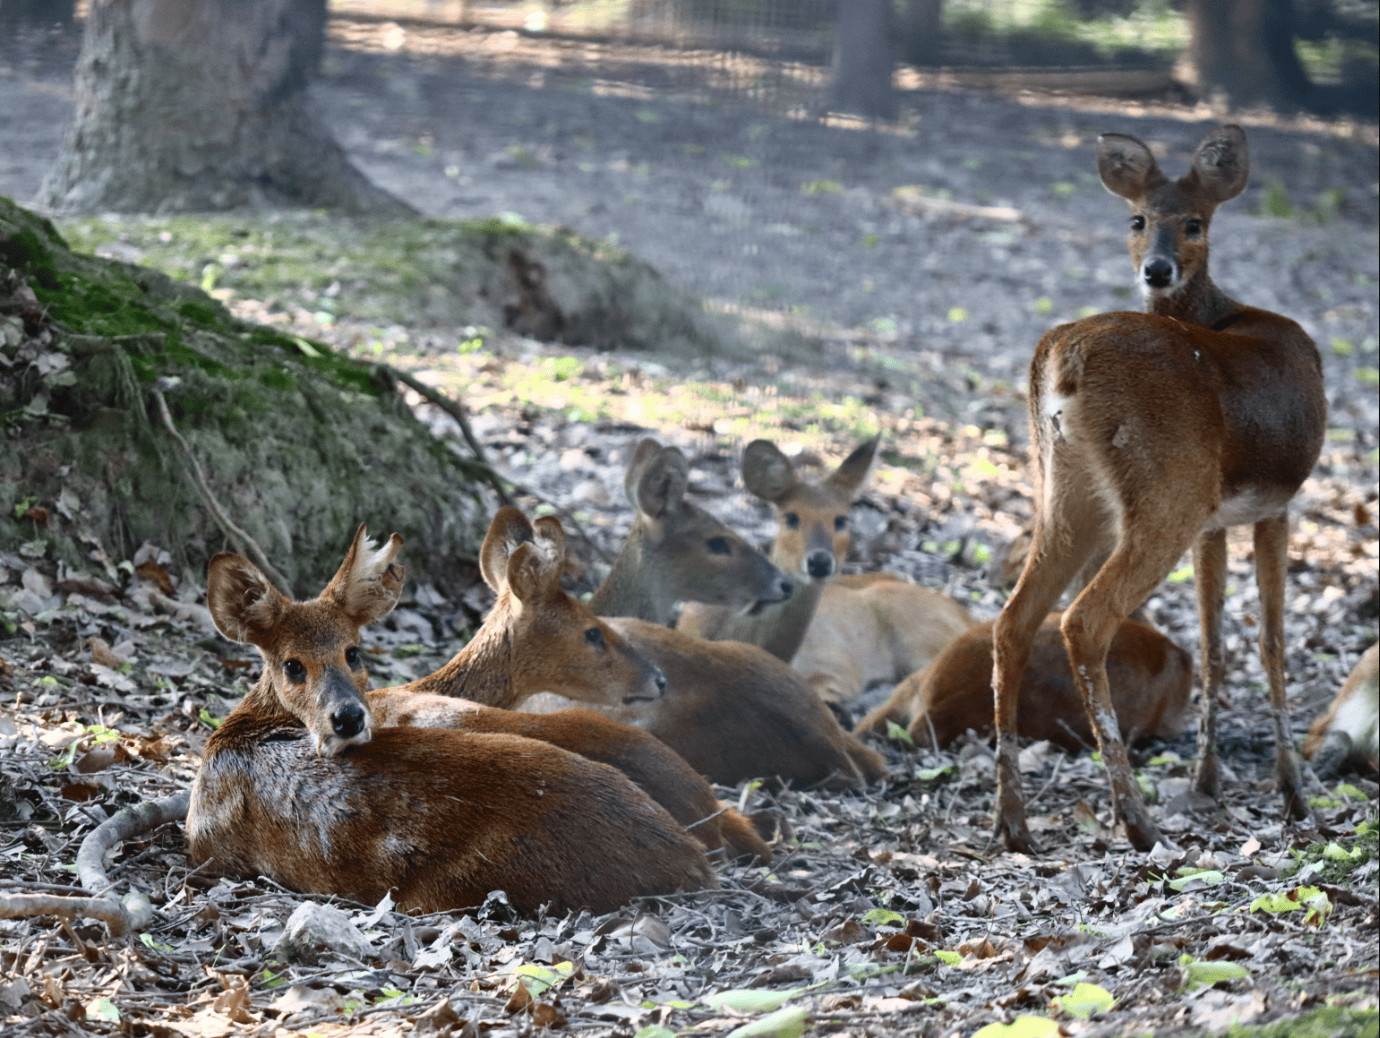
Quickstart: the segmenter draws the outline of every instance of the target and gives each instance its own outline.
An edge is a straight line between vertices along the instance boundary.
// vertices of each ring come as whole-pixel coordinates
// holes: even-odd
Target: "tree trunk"
[[[1280,107],[1310,106],[1312,87],[1294,49],[1293,14],[1291,0],[1189,0],[1186,9],[1191,28],[1189,55],[1191,85],[1204,94],[1217,90],[1223,91],[1234,106],[1263,102]]]
[[[892,82],[894,60],[895,18],[891,0],[840,0],[834,50],[834,76],[828,103],[829,110],[857,114],[877,119],[893,119],[897,116],[898,106]]]
[[[935,65],[940,63],[941,52],[940,41],[943,0],[909,0],[904,9],[905,60],[920,65]]]
[[[72,211],[209,211],[249,205],[302,205],[362,213],[406,216],[412,208],[377,187],[351,165],[340,147],[309,113],[307,87],[319,64],[324,37],[325,0],[91,0],[77,71],[75,113],[57,163],[46,179],[38,198],[53,209]]]

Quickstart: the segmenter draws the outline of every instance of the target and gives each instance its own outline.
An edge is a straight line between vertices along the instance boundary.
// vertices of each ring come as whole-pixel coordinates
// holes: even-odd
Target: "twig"
[[[454,419],[460,427],[462,435],[487,479],[504,506],[512,506],[514,502],[503,484],[503,480],[490,464],[482,447],[473,432],[464,406],[417,379],[405,371],[386,365],[382,365],[389,374],[418,393],[429,402],[440,408]]]
[[[152,392],[157,402],[163,423],[171,435],[182,448],[189,462],[199,494],[227,538],[240,545],[270,580],[281,588],[291,590],[291,584],[274,568],[253,538],[237,526],[225,513],[212,493],[197,458],[186,441],[174,426],[163,392],[155,387]]]

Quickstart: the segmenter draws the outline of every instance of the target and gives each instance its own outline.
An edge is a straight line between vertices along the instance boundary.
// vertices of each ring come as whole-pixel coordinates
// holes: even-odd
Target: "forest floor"
[[[308,278],[261,295],[216,289],[237,312],[407,367],[465,401],[484,447],[530,508],[555,508],[596,574],[628,528],[621,474],[631,440],[648,432],[687,450],[699,501],[764,543],[772,525],[736,477],[737,451],[763,435],[833,463],[864,435],[883,433],[882,461],[855,511],[854,569],[888,568],[950,593],[983,620],[1001,608],[986,563],[1029,515],[1023,373],[1038,335],[1062,319],[1136,305],[1122,239],[1125,209],[1096,182],[1091,143],[1103,129],[1141,135],[1178,172],[1213,119],[1211,110],[1169,104],[928,90],[907,94],[907,119],[887,132],[766,114],[726,101],[662,54],[542,45],[528,37],[336,21],[317,102],[356,162],[377,181],[436,218],[504,215],[618,242],[744,325],[743,340],[781,345],[713,358],[607,353],[482,329],[354,319],[371,287]],[[1318,1033],[1357,1034],[1346,1012],[1377,1006],[1376,781],[1362,774],[1325,788],[1309,776],[1317,823],[1284,825],[1274,793],[1248,536],[1232,535],[1223,741],[1229,765],[1222,807],[1196,813],[1182,794],[1194,749],[1192,733],[1145,747],[1139,773],[1160,794],[1152,815],[1178,847],[1138,854],[1111,824],[1105,776],[1092,758],[1039,748],[1023,757],[1042,856],[1005,854],[988,839],[994,788],[991,752],[974,739],[935,753],[877,741],[894,765],[886,783],[854,794],[724,788],[725,799],[776,812],[790,824],[772,867],[723,866],[719,892],[639,903],[613,915],[513,920],[500,907],[421,918],[346,904],[372,949],[359,960],[286,961],[277,950],[287,916],[305,899],[261,881],[207,884],[188,874],[179,826],[125,845],[112,859],[112,880],[148,891],[158,919],[138,940],[110,940],[99,926],[39,919],[2,923],[0,1009],[10,1034],[397,1033],[525,1034],[542,1025],[587,1035],[739,1034],[972,1035],[986,1024],[1028,1017],[1026,1034],[1211,1034],[1332,1007]],[[1253,152],[1252,186],[1214,221],[1214,272],[1228,292],[1297,318],[1321,345],[1331,412],[1323,457],[1296,504],[1290,550],[1286,659],[1298,737],[1377,633],[1377,128],[1244,114]],[[0,559],[0,592],[28,614],[0,647],[0,690],[13,707],[0,716],[0,851],[6,892],[69,890],[77,844],[109,809],[186,787],[209,726],[253,680],[251,654],[155,607],[129,567],[98,571],[106,586],[11,555]],[[71,107],[72,39],[45,40],[0,54],[0,191],[23,202],[36,191]],[[449,602],[420,580],[368,644],[377,683],[422,675],[451,653],[487,603],[483,591]],[[233,241],[180,240],[161,218],[59,221],[66,234],[123,259],[163,263],[193,277],[236,266]],[[1150,600],[1149,617],[1190,652],[1198,647],[1192,572],[1180,572]],[[202,575],[162,571],[154,544],[140,573],[193,601]],[[659,60],[667,64],[663,90],[622,70]],[[440,435],[456,435],[451,420],[418,403]]]

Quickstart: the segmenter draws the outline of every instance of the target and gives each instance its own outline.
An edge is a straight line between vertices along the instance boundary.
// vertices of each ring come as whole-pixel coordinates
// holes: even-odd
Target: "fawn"
[[[558,520],[548,516],[530,523],[517,508],[503,508],[495,515],[480,552],[481,573],[498,598],[471,642],[437,672],[404,685],[369,692],[366,697],[377,724],[445,728],[476,733],[504,733],[536,739],[621,770],[712,851],[736,858],[747,854],[767,865],[772,852],[743,815],[720,804],[706,781],[666,744],[644,730],[614,721],[590,710],[572,708],[541,716],[515,710],[539,691],[560,690],[566,698],[614,707],[659,697],[666,681],[582,603],[568,595],[559,584],[567,556],[566,538]],[[624,656],[638,660],[639,671],[622,675],[616,669]],[[645,680],[648,669],[654,676],[650,687]]]
[[[598,708],[606,715],[646,729],[677,751],[692,767],[716,782],[734,784],[746,778],[764,777],[839,788],[878,780],[887,772],[884,759],[845,730],[793,669],[759,647],[735,642],[707,642],[668,627],[676,601],[709,601],[750,611],[763,601],[762,585],[745,579],[735,585],[715,579],[712,595],[702,582],[710,579],[696,562],[698,545],[718,538],[754,554],[767,574],[780,572],[717,520],[684,498],[689,465],[680,450],[646,439],[637,446],[625,483],[636,512],[633,526],[611,569],[619,578],[604,581],[589,604],[640,653],[657,665],[667,676],[666,694],[653,702]],[[652,543],[663,562],[652,564]],[[545,701],[532,709],[550,709]]]
[[[1380,645],[1372,644],[1355,666],[1326,712],[1313,722],[1302,748],[1303,755],[1310,760],[1318,775],[1333,776],[1349,762],[1374,771],[1380,768]]]
[[[714,640],[732,639],[756,644],[794,666],[825,701],[839,706],[849,703],[873,683],[898,681],[925,666],[941,649],[973,624],[965,610],[948,596],[910,583],[894,574],[836,575],[852,543],[848,519],[851,502],[866,483],[880,438],[875,437],[859,445],[836,469],[819,481],[803,480],[789,458],[773,443],[759,438],[745,448],[742,464],[744,484],[751,493],[770,504],[780,524],[769,559],[800,581],[789,602],[745,616],[720,607],[686,605],[676,626],[687,633]]]
[[[888,700],[859,721],[858,731],[884,731],[887,721],[905,724],[916,745],[945,746],[970,728],[985,738],[991,734],[994,714],[992,693],[993,621],[973,626],[945,647],[924,670],[918,671],[899,683]],[[1144,736],[1174,737],[1182,729],[1192,685],[1192,661],[1189,654],[1151,626],[1129,619],[1122,621],[1110,645],[1106,664],[1111,695],[1122,738],[1129,744]],[[1060,613],[1051,613],[1037,632],[1019,691],[1018,735],[1029,740],[1046,739],[1072,753],[1095,743],[1082,699],[1070,670],[1060,628]]]
[[[265,875],[303,893],[326,893],[374,904],[390,890],[402,909],[429,912],[479,905],[491,890],[503,889],[518,911],[612,910],[633,897],[716,886],[716,880],[699,843],[620,772],[539,741],[513,736],[418,728],[375,728],[364,693],[367,680],[357,640],[359,628],[391,610],[402,587],[403,568],[393,562],[402,543],[396,535],[376,550],[361,527],[338,573],[315,600],[294,603],[279,592],[252,563],[234,554],[218,553],[209,565],[207,595],[211,615],[226,638],[255,645],[265,661],[261,678],[208,739],[188,810],[189,862],[232,875]],[[651,669],[629,652],[624,662],[631,679],[645,680]]]
[[[1131,204],[1129,248],[1144,294],[1147,313],[1109,313],[1053,328],[1040,340],[1030,367],[1029,411],[1036,466],[1036,523],[1024,570],[994,629],[998,793],[995,828],[1009,849],[1033,851],[1016,766],[1018,690],[1037,631],[1059,596],[1089,558],[1107,552],[1105,560],[1061,618],[1068,657],[1108,771],[1114,809],[1134,847],[1148,851],[1161,837],[1140,796],[1114,716],[1105,662],[1116,629],[1192,547],[1202,634],[1203,703],[1196,788],[1214,798],[1221,790],[1214,724],[1224,667],[1220,636],[1228,526],[1252,523],[1262,614],[1260,651],[1269,679],[1278,784],[1289,816],[1306,817],[1288,725],[1284,667],[1283,618],[1289,503],[1309,474],[1322,446],[1326,409],[1319,354],[1310,337],[1289,318],[1238,303],[1219,290],[1208,275],[1208,227],[1216,206],[1240,193],[1248,179],[1249,155],[1244,132],[1226,125],[1204,137],[1185,177],[1167,179],[1147,147],[1134,137],[1106,133],[1098,141],[1098,165],[1103,184]]]

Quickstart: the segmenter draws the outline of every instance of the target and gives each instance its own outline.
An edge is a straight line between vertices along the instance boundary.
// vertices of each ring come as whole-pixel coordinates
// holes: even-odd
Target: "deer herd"
[[[679,450],[645,438],[633,449],[625,481],[634,523],[603,583],[585,603],[561,586],[569,561],[561,524],[505,507],[494,517],[478,561],[496,602],[472,640],[436,673],[399,687],[370,689],[360,631],[392,610],[405,584],[398,535],[376,546],[361,525],[337,574],[313,601],[290,601],[246,559],[222,552],[209,563],[207,607],[224,637],[257,647],[264,665],[259,680],[208,739],[187,816],[191,863],[224,875],[267,876],[292,889],[374,903],[390,892],[402,909],[432,911],[473,906],[501,888],[519,911],[616,908],[632,898],[715,887],[717,862],[772,861],[771,832],[719,799],[710,784],[756,779],[856,790],[887,780],[888,759],[864,737],[903,724],[916,745],[943,746],[969,731],[996,741],[995,832],[1008,849],[1034,853],[1016,762],[1018,737],[1102,752],[1115,815],[1135,849],[1150,850],[1162,837],[1144,803],[1125,748],[1140,737],[1177,735],[1190,709],[1191,656],[1140,617],[1139,607],[1191,548],[1202,632],[1197,791],[1216,799],[1222,790],[1215,727],[1225,663],[1221,636],[1227,527],[1251,524],[1260,597],[1260,653],[1269,682],[1278,796],[1289,819],[1308,817],[1288,719],[1283,629],[1288,507],[1319,455],[1327,416],[1318,348],[1295,321],[1229,299],[1208,276],[1208,229],[1216,206],[1242,192],[1250,165],[1244,132],[1226,125],[1203,139],[1185,176],[1169,180],[1142,141],[1110,133],[1098,140],[1101,182],[1131,205],[1130,248],[1146,311],[1101,314],[1051,329],[1035,348],[1028,392],[1036,513],[1014,588],[995,622],[978,623],[954,600],[889,573],[845,575],[851,503],[868,481],[879,439],[867,440],[822,480],[805,479],[777,445],[757,439],[742,452],[743,485],[771,508],[780,529],[768,557],[687,498],[688,462]],[[1304,754],[1328,765],[1376,758],[1376,651],[1373,647],[1304,744]],[[894,684],[894,692],[850,730],[839,718],[875,683]]]

